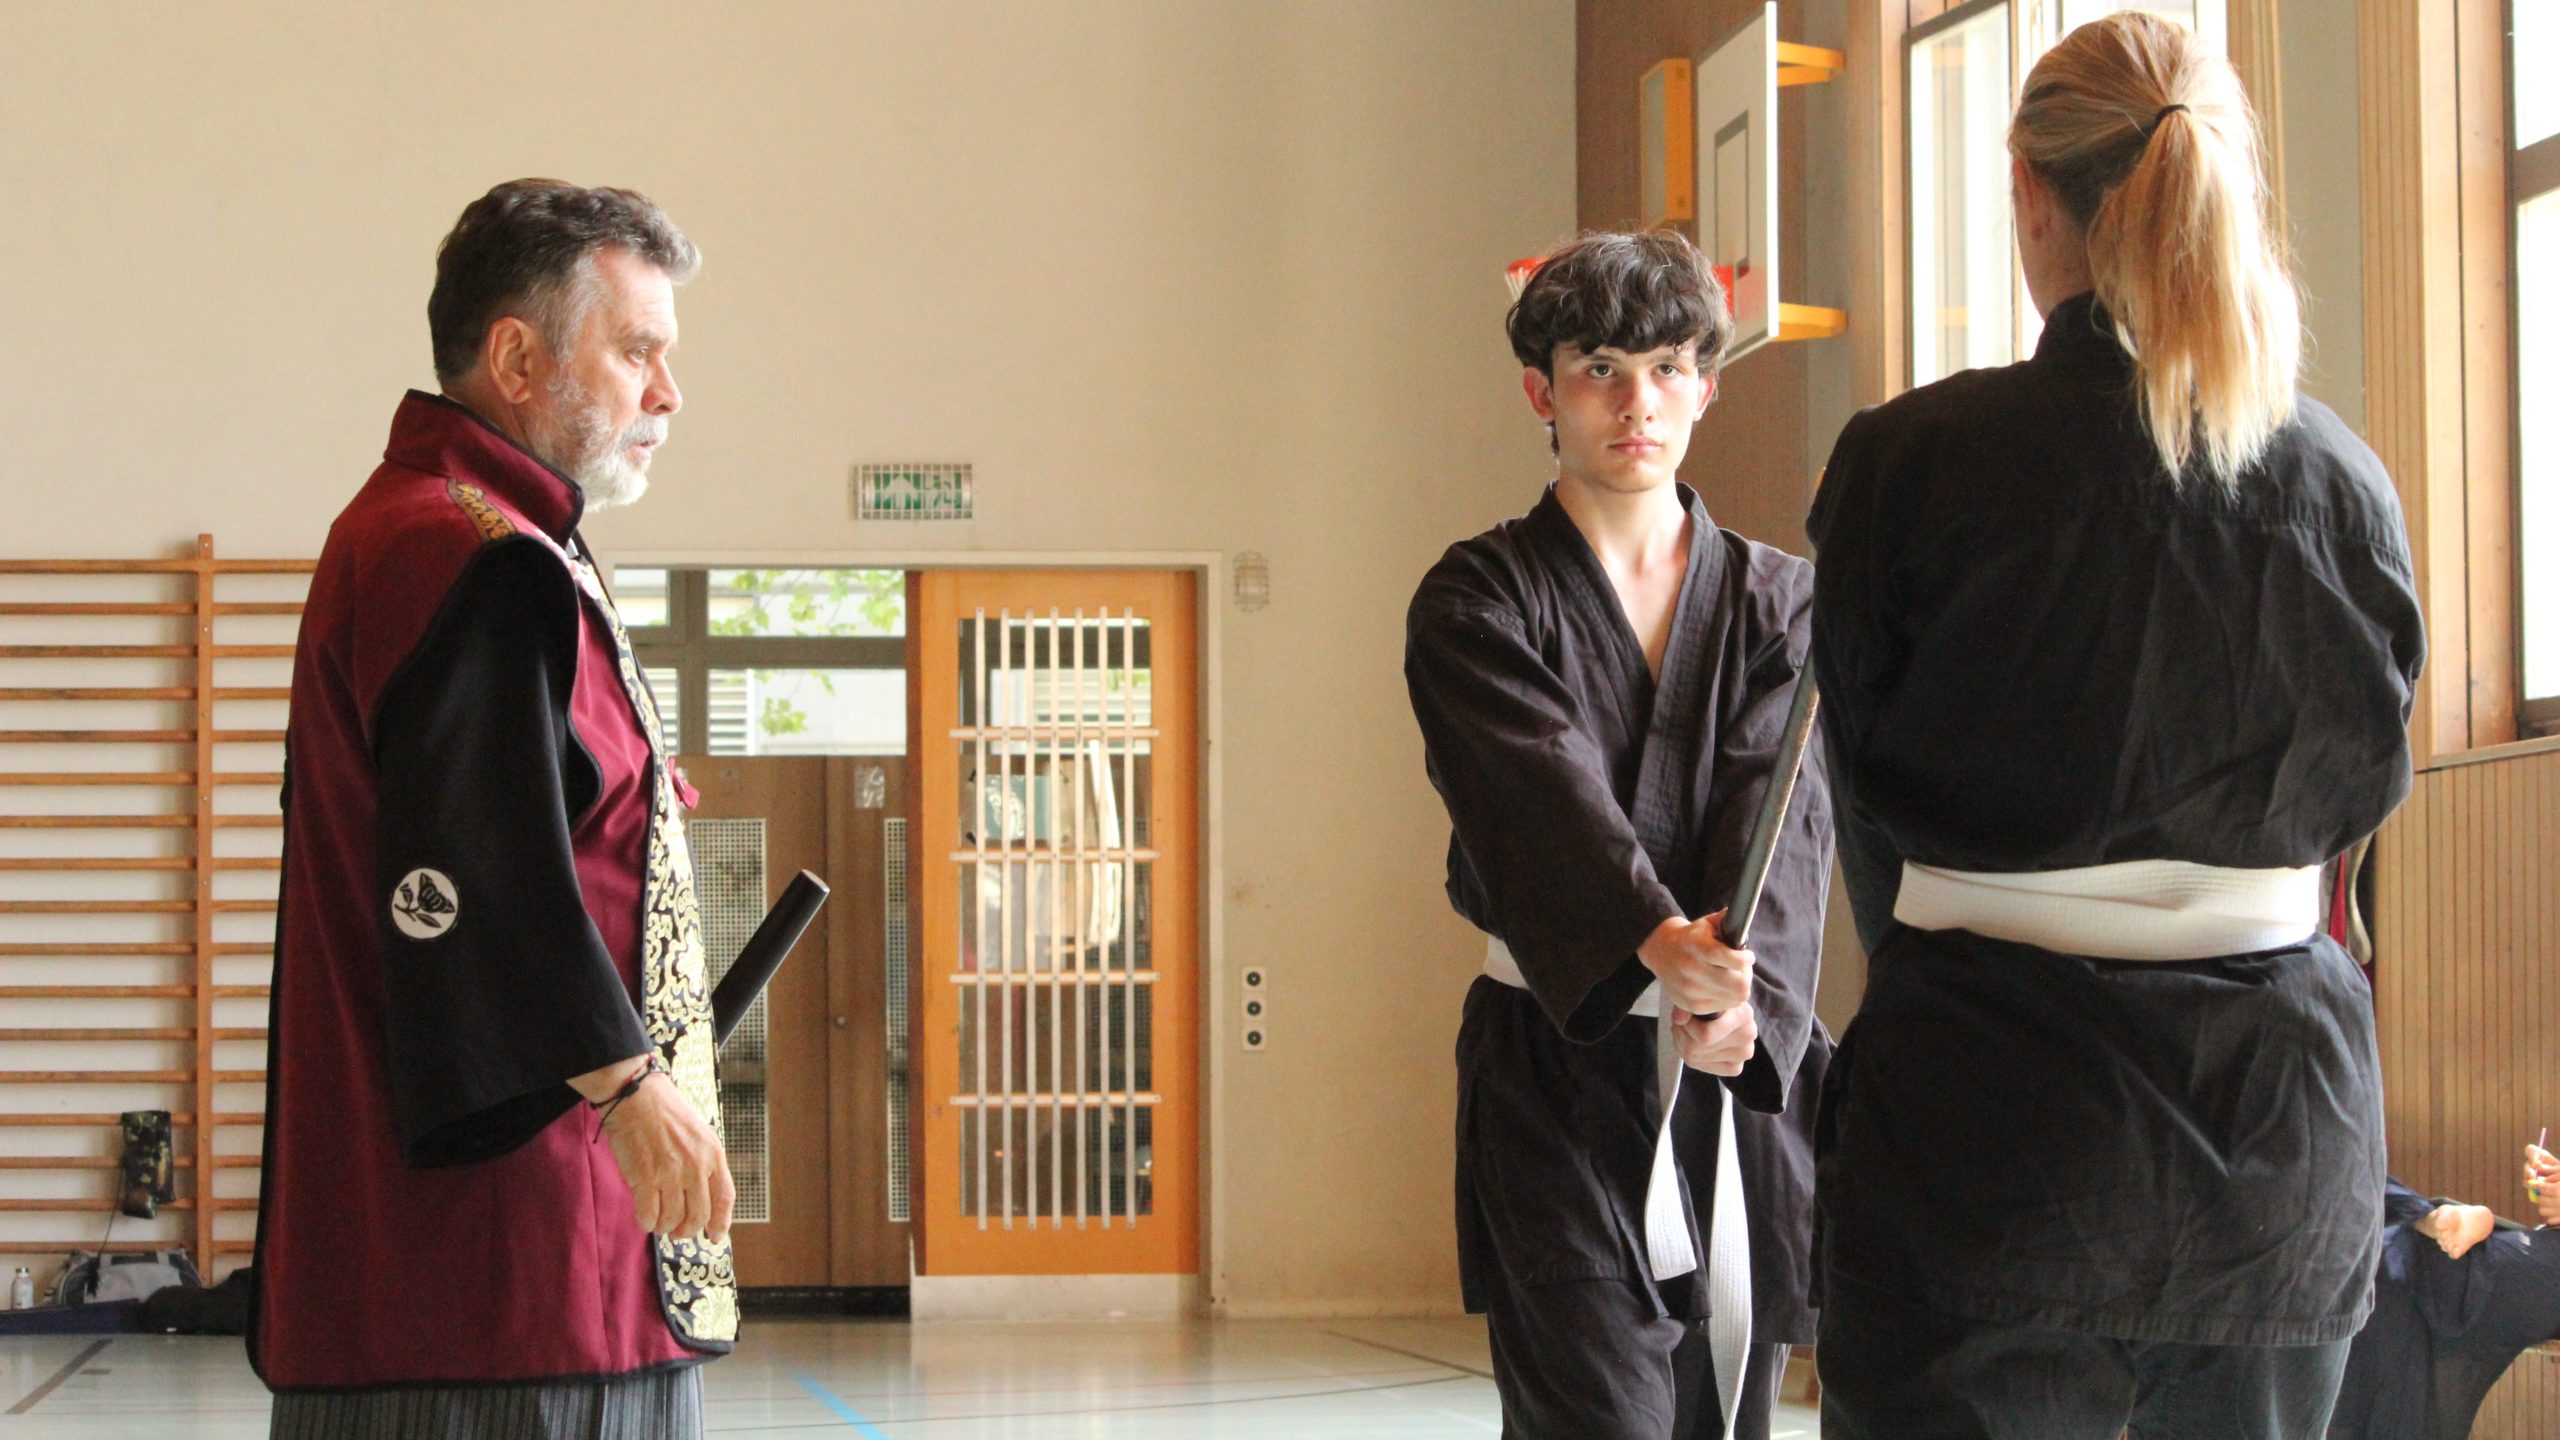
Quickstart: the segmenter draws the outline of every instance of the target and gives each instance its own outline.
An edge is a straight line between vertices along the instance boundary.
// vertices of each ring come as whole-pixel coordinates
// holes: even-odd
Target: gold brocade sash
[[[614,641],[624,690],[650,746],[653,784],[642,915],[642,1022],[673,1080],[726,1148],[715,1063],[714,1024],[694,873],[661,720],[619,615],[589,563],[572,553],[568,559],[581,589],[603,618]],[[726,1349],[738,1336],[738,1307],[732,1250],[728,1243],[652,1237],[664,1311],[679,1338],[698,1347]]]

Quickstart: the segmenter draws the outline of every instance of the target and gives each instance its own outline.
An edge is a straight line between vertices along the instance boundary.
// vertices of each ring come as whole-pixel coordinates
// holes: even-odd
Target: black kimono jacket
[[[2456,1260],[2413,1226],[2438,1204],[2393,1179],[2387,1188],[2374,1313],[2353,1341],[2328,1440],[2461,1440],[2471,1434],[2480,1405],[2524,1349],[2560,1337],[2560,1230],[2529,1230],[2501,1220],[2494,1233]]]
[[[2186,963],[2118,963],[1893,922],[1903,861],[1983,872],[2031,872],[2154,858],[2240,868],[2315,867],[2374,831],[2409,791],[2406,723],[2424,648],[2399,504],[2375,456],[2324,407],[2309,399],[2232,489],[2199,472],[2173,486],[2136,419],[2132,364],[2092,296],[2055,307],[2031,361],[1954,376],[1856,416],[1839,439],[1807,527],[1818,549],[1813,645],[1841,817],[1843,872],[1872,973],[1826,1092],[1833,1138],[1819,1167],[1825,1263],[1871,1287],[1954,1314],[2144,1340],[2303,1345],[2352,1335],[2368,1301],[2383,1177],[2378,1073],[2369,994],[2354,963],[2326,936],[2268,952]]]
[[[1424,579],[1409,609],[1406,673],[1432,779],[1453,819],[1447,890],[1457,911],[1510,948],[1531,988],[1480,979],[1469,992],[1458,1047],[1458,1231],[1468,1307],[1481,1311],[1488,1285],[1607,1279],[1650,1285],[1641,1219],[1657,1116],[1653,1020],[1626,1014],[1652,978],[1633,951],[1666,918],[1707,914],[1728,903],[1805,658],[1811,571],[1804,561],[1717,528],[1694,491],[1680,487],[1692,521],[1689,566],[1657,684],[1606,574],[1551,490],[1529,514],[1452,548]],[[1832,845],[1819,746],[1808,758],[1753,932],[1759,1047],[1731,1088],[1750,1219],[1758,1341],[1808,1341],[1809,1155],[1787,1138],[1802,1076],[1819,1078],[1831,1044],[1812,1014]],[[1675,1113],[1675,1139],[1702,1253],[1716,1154],[1716,1108],[1696,1095]],[[1699,1273],[1654,1287],[1665,1313],[1695,1319],[1709,1303]]]

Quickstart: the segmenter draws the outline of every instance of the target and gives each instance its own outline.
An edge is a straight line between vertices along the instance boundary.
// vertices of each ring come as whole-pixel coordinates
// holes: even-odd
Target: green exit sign
[[[857,518],[864,521],[965,521],[974,518],[974,486],[972,466],[966,463],[861,464],[857,469],[854,485]]]

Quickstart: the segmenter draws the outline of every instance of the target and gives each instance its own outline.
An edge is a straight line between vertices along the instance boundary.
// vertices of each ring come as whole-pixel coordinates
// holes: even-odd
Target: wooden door
[[[962,1275],[1194,1273],[1198,1267],[1198,1069],[1197,578],[1186,571],[964,571],[913,576],[909,603],[910,753],[918,768],[913,872],[921,948],[915,968],[919,1273]]]
[[[688,824],[715,980],[792,877],[807,868],[830,884],[832,900],[721,1053],[722,1108],[739,1204],[733,1231],[740,1284],[752,1288],[873,1287],[908,1283],[906,1228],[892,1179],[903,1167],[903,1136],[892,1149],[891,1073],[904,1065],[904,1037],[892,1037],[889,964],[892,933],[904,927],[903,896],[892,892],[888,848],[904,824],[904,761],[896,757],[691,757],[682,762],[703,800]]]

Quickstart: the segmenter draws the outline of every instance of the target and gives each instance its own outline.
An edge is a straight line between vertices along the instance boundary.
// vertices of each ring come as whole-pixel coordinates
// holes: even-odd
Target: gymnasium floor
[[[726,1440],[820,1440],[839,1435],[885,1440],[1092,1440],[1102,1436],[1142,1440],[1301,1440],[1437,1440],[1498,1435],[1498,1410],[1478,1320],[1123,1323],[1092,1325],[1022,1325],[766,1319],[753,1322],[746,1345],[705,1372],[709,1432]],[[0,1339],[0,1435],[10,1440],[263,1440],[268,1400],[233,1340],[140,1336]],[[1772,1440],[1812,1440],[1817,1427],[1809,1409],[1782,1406]]]

